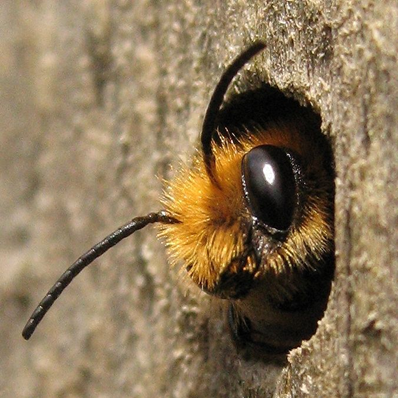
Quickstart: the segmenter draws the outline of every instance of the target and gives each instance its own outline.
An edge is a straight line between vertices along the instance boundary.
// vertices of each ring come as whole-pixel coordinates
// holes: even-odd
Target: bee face
[[[107,237],[78,259],[61,277],[44,298],[32,315],[23,332],[24,337],[28,338],[56,299],[78,273],[116,243],[150,223],[159,223],[160,236],[165,239],[172,263],[182,263],[193,281],[205,292],[229,301],[229,322],[233,336],[239,345],[262,347],[267,352],[284,353],[312,335],[325,308],[334,267],[333,226],[333,170],[328,146],[320,132],[319,119],[311,112],[267,86],[250,91],[223,104],[225,94],[233,78],[242,66],[266,46],[262,43],[256,43],[237,58],[224,72],[213,94],[205,117],[201,138],[202,148],[194,156],[189,165],[181,165],[173,181],[168,183],[161,201],[166,210],[136,218]]]
[[[236,142],[232,137],[219,136],[220,144],[214,148],[218,185],[208,178],[203,160],[200,154],[194,159],[193,167],[183,167],[166,191],[162,204],[181,223],[161,226],[161,235],[165,237],[172,257],[175,261],[183,260],[192,278],[202,289],[213,294],[228,298],[244,295],[251,283],[242,286],[241,276],[245,275],[252,283],[268,273],[280,274],[295,268],[314,268],[313,262],[320,259],[329,249],[330,242],[333,238],[332,217],[330,204],[332,185],[326,171],[322,169],[322,148],[310,136],[303,139],[302,132],[290,124],[265,127],[259,126],[248,132]],[[236,287],[231,282],[231,278],[235,279]]]

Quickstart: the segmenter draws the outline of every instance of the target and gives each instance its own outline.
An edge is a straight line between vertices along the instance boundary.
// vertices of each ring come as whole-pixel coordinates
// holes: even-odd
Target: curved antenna
[[[266,46],[264,42],[258,41],[253,44],[236,58],[227,68],[222,75],[211,97],[204,119],[201,136],[202,151],[207,174],[212,181],[217,185],[218,185],[215,174],[213,173],[215,161],[214,155],[212,149],[212,139],[220,109],[224,99],[224,97],[231,82],[241,68],[253,57],[265,48]]]
[[[165,211],[161,211],[157,213],[149,213],[148,215],[134,218],[128,223],[120,227],[94,246],[74,262],[61,276],[45,296],[33,312],[23,330],[22,335],[27,341],[31,336],[36,328],[55,301],[63,291],[80,272],[108,250],[122,240],[137,231],[143,228],[149,224],[158,222],[166,224],[178,223],[179,221],[171,216]]]

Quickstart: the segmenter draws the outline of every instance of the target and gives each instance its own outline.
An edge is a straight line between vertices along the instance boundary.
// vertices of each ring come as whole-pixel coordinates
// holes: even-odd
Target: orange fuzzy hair
[[[237,273],[242,271],[234,268],[234,260],[246,256],[246,263],[244,270],[253,274],[253,279],[260,278],[269,272],[278,274],[290,268],[311,266],[308,262],[308,255],[314,260],[319,260],[328,249],[328,245],[333,237],[327,198],[316,194],[308,200],[303,210],[304,216],[299,225],[293,224],[285,242],[268,253],[259,266],[252,255],[247,255],[247,251],[242,222],[249,214],[244,197],[241,179],[241,164],[243,156],[254,147],[267,144],[291,149],[308,161],[308,173],[316,172],[324,181],[321,163],[322,153],[311,138],[305,138],[297,125],[286,123],[263,128],[257,127],[255,132],[240,138],[238,144],[231,139],[220,135],[221,144],[213,148],[216,161],[215,166],[215,173],[219,187],[213,183],[206,172],[202,154],[198,153],[194,157],[192,166],[182,165],[174,181],[169,183],[162,199],[163,204],[172,217],[178,219],[181,223],[160,225],[160,236],[165,238],[172,263],[184,262],[190,276],[198,286],[210,292],[215,288],[224,272]]]

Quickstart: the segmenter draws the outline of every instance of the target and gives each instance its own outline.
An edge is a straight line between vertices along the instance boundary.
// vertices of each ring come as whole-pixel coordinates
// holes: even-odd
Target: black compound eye
[[[242,182],[246,199],[253,216],[269,227],[282,231],[287,230],[292,222],[297,197],[296,190],[296,183],[292,163],[285,149],[269,145],[263,145],[254,148],[245,155],[242,160]]]

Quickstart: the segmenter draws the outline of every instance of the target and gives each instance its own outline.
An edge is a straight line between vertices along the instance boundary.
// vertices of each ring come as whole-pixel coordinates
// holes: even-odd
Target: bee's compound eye
[[[288,155],[284,149],[270,145],[263,145],[254,148],[247,153],[242,160],[242,180],[245,196],[253,216],[263,223],[267,226],[282,231],[287,230],[291,224],[296,202],[296,184],[292,164]]]

